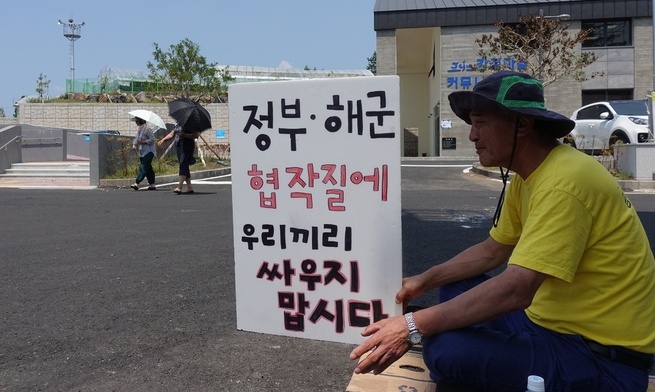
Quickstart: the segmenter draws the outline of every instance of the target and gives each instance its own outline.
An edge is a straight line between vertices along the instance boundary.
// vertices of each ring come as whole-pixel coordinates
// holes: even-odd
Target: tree
[[[473,67],[477,70],[484,72],[492,72],[504,69],[516,69],[517,64],[524,64],[526,68],[520,70],[540,79],[545,87],[566,75],[571,75],[574,79],[581,82],[605,74],[601,71],[596,71],[586,74],[584,68],[596,61],[597,57],[592,51],[583,51],[580,55],[576,49],[593,31],[593,29],[582,30],[575,34],[569,32],[570,25],[560,18],[543,18],[532,13],[527,17],[519,15],[519,24],[507,24],[502,21],[493,22],[499,29],[498,34],[483,35],[474,41],[481,47],[478,53],[481,59],[481,63]]]
[[[4,117],[2,118],[6,117],[4,109],[5,108],[1,108],[0,106],[0,117]]]
[[[209,95],[213,98],[217,98],[226,91],[223,83],[232,79],[226,70],[216,70],[216,63],[209,63],[200,53],[199,45],[186,38],[177,44],[171,44],[168,52],[163,51],[157,43],[153,43],[155,49],[153,52],[154,62],[148,62],[147,66],[150,72],[150,78],[160,91],[167,92],[179,96],[188,97],[192,95]]]
[[[39,100],[42,104],[44,102],[43,95],[45,91],[47,97],[48,94],[49,86],[49,85],[51,81],[47,80],[47,76],[41,73],[40,73],[38,78],[37,79],[37,88],[34,90],[38,93],[39,99]]]
[[[369,57],[367,58],[368,64],[366,68],[366,69],[370,71],[375,75],[377,74],[377,65],[376,52],[375,50],[371,57]]]

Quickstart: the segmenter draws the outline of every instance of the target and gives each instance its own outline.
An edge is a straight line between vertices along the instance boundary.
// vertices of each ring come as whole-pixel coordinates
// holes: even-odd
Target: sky
[[[49,97],[56,97],[65,92],[66,79],[71,77],[71,45],[58,21],[82,24],[81,37],[74,42],[74,56],[75,78],[96,78],[103,67],[107,66],[147,71],[147,62],[153,60],[154,42],[164,51],[186,38],[199,45],[201,54],[210,62],[225,65],[304,68],[323,70],[363,70],[368,64],[367,58],[375,52],[375,32],[373,28],[374,0],[197,0],[187,1],[155,0],[116,0],[108,1],[86,0],[21,0],[2,2],[2,20],[0,31],[3,42],[0,46],[0,105],[7,116],[14,116],[13,104],[23,96],[36,96],[37,80],[42,73],[49,81]]]

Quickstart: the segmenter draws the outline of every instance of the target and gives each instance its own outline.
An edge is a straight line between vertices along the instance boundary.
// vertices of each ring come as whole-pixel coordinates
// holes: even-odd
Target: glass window
[[[610,112],[605,105],[600,105],[595,105],[581,110],[577,113],[576,120],[587,120],[600,119],[601,113],[606,112]]]
[[[644,101],[640,101],[631,100],[627,101],[623,101],[613,102],[611,105],[614,109],[619,115],[648,115],[647,107]]]
[[[606,46],[628,46],[632,44],[631,40],[630,27],[630,21],[614,21],[606,23]]]
[[[582,90],[582,106],[592,103],[597,102],[603,101],[624,100],[630,100],[634,99],[634,94],[632,89],[616,89],[612,90]]]
[[[607,21],[582,21],[582,29],[592,29],[593,31],[582,44],[582,47],[601,47],[624,46],[628,46],[632,45],[631,20],[611,20]]]

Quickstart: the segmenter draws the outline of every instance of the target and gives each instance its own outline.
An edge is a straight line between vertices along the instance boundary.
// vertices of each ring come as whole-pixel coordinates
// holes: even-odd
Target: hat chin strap
[[[494,214],[493,221],[493,226],[497,227],[502,209],[506,187],[510,169],[515,153],[517,142],[519,122],[519,118],[517,116],[515,125],[512,150],[509,162],[506,170],[504,173],[501,165],[499,167],[501,174],[501,178],[503,185],[496,209]]]

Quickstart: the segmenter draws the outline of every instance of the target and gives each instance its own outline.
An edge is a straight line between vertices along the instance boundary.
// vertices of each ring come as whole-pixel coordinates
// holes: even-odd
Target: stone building
[[[548,108],[568,115],[584,104],[607,99],[645,99],[653,89],[653,6],[651,0],[493,0],[437,0],[427,1],[405,0],[377,0],[374,9],[374,27],[376,34],[377,75],[399,75],[401,92],[401,126],[404,130],[403,156],[475,156],[474,147],[468,139],[469,127],[452,113],[446,96],[453,91],[472,88],[483,75],[469,70],[466,65],[476,63],[479,47],[474,40],[484,34],[497,33],[498,29],[493,23],[498,19],[508,23],[518,23],[520,14],[526,16],[532,13],[546,17],[566,15],[572,33],[592,27],[595,31],[577,50],[584,51],[593,50],[599,59],[588,67],[586,71],[603,70],[605,76],[580,83],[570,78],[564,78],[548,86],[545,91]]]

